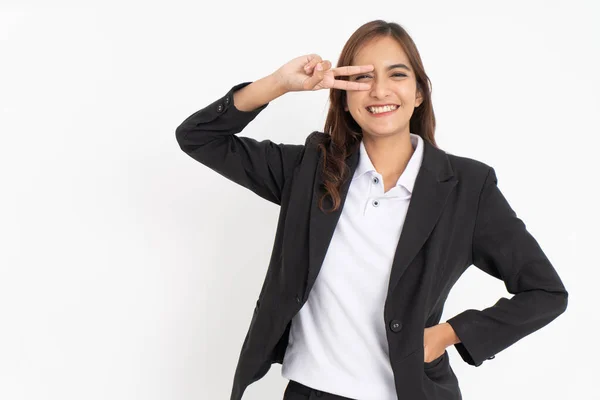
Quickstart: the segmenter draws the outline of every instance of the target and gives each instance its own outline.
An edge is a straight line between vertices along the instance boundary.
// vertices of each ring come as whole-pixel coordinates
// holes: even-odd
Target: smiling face
[[[373,65],[375,70],[362,74],[350,76],[348,81],[353,81],[370,84],[371,88],[367,90],[355,91],[346,91],[347,103],[345,110],[350,112],[354,119],[362,129],[363,135],[386,136],[401,134],[409,134],[411,117],[415,108],[421,104],[422,99],[416,88],[416,78],[407,56],[401,45],[392,37],[380,37],[374,39],[363,47],[355,56],[352,65]],[[368,105],[389,105],[396,105],[395,110],[377,114],[370,113]]]

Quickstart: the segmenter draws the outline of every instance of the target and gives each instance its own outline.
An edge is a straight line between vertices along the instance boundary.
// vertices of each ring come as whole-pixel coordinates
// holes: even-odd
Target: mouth
[[[392,114],[396,111],[398,110],[399,106],[397,105],[392,105],[388,106],[371,108],[373,107],[366,107],[366,109],[371,116],[376,117],[383,117],[388,116]]]

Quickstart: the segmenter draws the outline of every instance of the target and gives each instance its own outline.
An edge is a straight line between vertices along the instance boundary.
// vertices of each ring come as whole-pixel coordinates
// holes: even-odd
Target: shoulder
[[[318,144],[323,143],[327,141],[329,136],[323,132],[317,131],[312,131],[307,137],[305,142],[305,146],[308,147],[312,147],[316,148]]]
[[[492,167],[488,164],[475,158],[463,156],[458,155],[447,152],[445,152],[448,158],[448,159],[455,171],[461,172],[466,171],[475,171],[480,173],[482,172],[486,173]]]
[[[444,151],[453,171],[455,177],[464,184],[472,184],[477,187],[482,187],[487,178],[491,175],[495,176],[494,168],[489,164],[475,158],[451,153]]]

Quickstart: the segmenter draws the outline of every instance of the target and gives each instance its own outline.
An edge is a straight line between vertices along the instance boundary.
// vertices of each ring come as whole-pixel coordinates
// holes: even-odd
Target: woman
[[[446,348],[453,344],[464,361],[477,367],[515,342],[549,323],[566,310],[568,293],[551,263],[498,189],[494,168],[479,161],[450,154],[438,148],[434,140],[435,122],[429,82],[414,42],[399,24],[376,20],[363,25],[348,39],[335,68],[316,54],[296,58],[263,79],[235,85],[221,98],[187,118],[175,131],[180,148],[199,162],[281,207],[272,257],[240,355],[230,399],[240,400],[247,386],[263,377],[275,362],[282,364],[282,375],[289,380],[283,399],[462,399],[458,381],[452,369]],[[323,132],[311,132],[304,145],[278,144],[237,135],[274,99],[288,92],[330,89],[330,107]],[[440,324],[444,303],[453,285],[470,264],[503,281],[513,298],[501,298],[494,306],[481,310],[467,310]]]

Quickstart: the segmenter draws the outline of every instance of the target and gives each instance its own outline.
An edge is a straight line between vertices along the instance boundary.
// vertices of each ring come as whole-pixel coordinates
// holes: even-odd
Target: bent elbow
[[[558,315],[559,315],[565,312],[568,306],[568,292],[565,290],[561,292],[557,294],[557,295],[559,299],[559,303],[557,307],[558,309]]]
[[[186,132],[183,128],[182,130],[182,125],[181,125],[177,127],[175,131],[175,135],[177,142],[182,150],[183,148],[184,141],[186,134]]]

